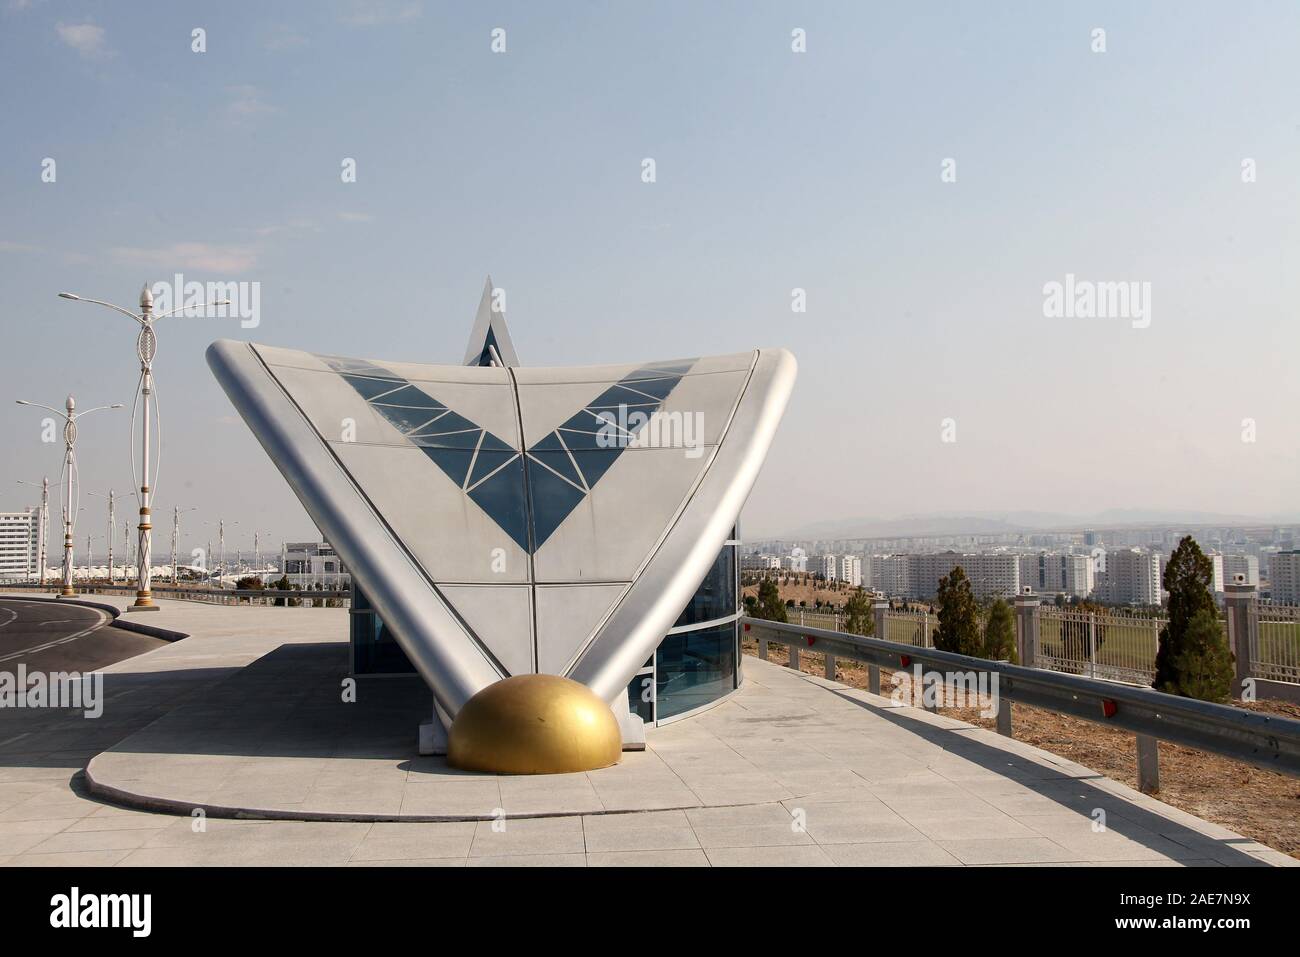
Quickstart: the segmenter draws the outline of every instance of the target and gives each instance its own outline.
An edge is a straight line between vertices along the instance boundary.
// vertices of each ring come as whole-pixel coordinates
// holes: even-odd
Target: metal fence
[[[1044,606],[1039,608],[1040,640],[1036,664],[1057,671],[1137,684],[1150,684],[1154,678],[1160,631],[1165,619],[1127,612],[1120,609],[1099,613]]]
[[[922,648],[931,647],[933,623],[928,613],[902,612],[888,612],[885,617],[885,634],[877,637],[890,641]]]
[[[1251,652],[1251,674],[1259,678],[1300,684],[1300,606],[1257,602],[1254,609],[1255,623]]]

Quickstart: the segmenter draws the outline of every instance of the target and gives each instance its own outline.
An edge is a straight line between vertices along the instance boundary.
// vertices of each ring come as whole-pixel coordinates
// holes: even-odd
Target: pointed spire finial
[[[464,364],[470,366],[518,366],[519,362],[506,324],[504,309],[496,310],[499,294],[503,297],[504,291],[493,285],[490,274],[486,280],[465,356]]]

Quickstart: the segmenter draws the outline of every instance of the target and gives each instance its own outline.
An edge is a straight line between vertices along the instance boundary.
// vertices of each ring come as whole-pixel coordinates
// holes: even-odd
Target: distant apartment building
[[[1157,605],[1161,603],[1160,558],[1157,553],[1137,548],[1111,550],[1107,556],[1107,568],[1097,588],[1097,595],[1101,600],[1114,604]]]
[[[1035,554],[1019,556],[1020,576],[1020,587],[1029,586],[1036,593],[1049,595],[1062,594],[1077,598],[1086,598],[1093,592],[1095,585],[1095,565],[1091,555],[1043,552]]]
[[[851,555],[844,555],[840,561],[839,580],[855,587],[862,586],[862,561],[860,557]]]
[[[1001,552],[963,553],[945,552],[905,556],[909,566],[907,596],[917,598],[931,598],[937,594],[939,581],[950,573],[960,565],[971,583],[973,594],[980,599],[996,597],[1012,597],[1020,591],[1020,570],[1019,555]]]
[[[1289,604],[1300,604],[1300,549],[1277,552],[1273,557],[1271,564],[1270,594],[1273,601]]]
[[[1222,594],[1224,590],[1225,573],[1224,572],[1224,556],[1220,553],[1216,551],[1212,551],[1205,553],[1211,562],[1212,568],[1212,591],[1216,594]]]
[[[0,512],[0,579],[26,579],[37,575],[40,509],[33,508],[18,512]]]
[[[829,554],[822,557],[820,570],[823,577],[828,581],[833,581],[837,578],[838,568],[837,561],[835,556]]]
[[[281,568],[291,585],[306,588],[341,589],[350,587],[350,574],[329,542],[287,542],[282,545]]]
[[[874,555],[869,558],[870,574],[874,589],[890,596],[906,596],[910,594],[910,570],[908,561],[909,555]]]
[[[1252,555],[1236,554],[1223,555],[1223,576],[1225,582],[1232,583],[1236,581],[1236,576],[1241,575],[1245,584],[1258,586],[1260,582],[1260,569],[1258,557]]]

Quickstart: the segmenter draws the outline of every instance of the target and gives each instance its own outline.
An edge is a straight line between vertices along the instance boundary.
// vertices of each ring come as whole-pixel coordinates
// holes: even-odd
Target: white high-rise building
[[[38,576],[38,553],[40,508],[33,508],[18,512],[0,512],[0,579],[27,579]]]
[[[870,575],[874,589],[887,595],[900,596],[909,594],[910,586],[908,556],[902,555],[872,555],[869,560],[871,571]]]
[[[1027,585],[1040,594],[1063,594],[1073,597],[1084,598],[1091,594],[1095,585],[1095,565],[1091,555],[1082,554],[1041,552],[1037,554],[1019,556],[1020,583],[1022,587]]]
[[[1224,556],[1220,553],[1216,551],[1205,552],[1212,564],[1212,592],[1216,594],[1221,594],[1224,590],[1225,573],[1224,566]]]
[[[821,572],[823,576],[828,582],[836,579],[838,571],[836,557],[829,554],[823,556],[821,560]]]
[[[846,554],[840,561],[840,571],[839,578],[851,586],[862,586],[862,562],[860,557]]]
[[[1107,556],[1107,566],[1102,585],[1097,591],[1103,600],[1115,604],[1158,605],[1161,601],[1160,558],[1158,554],[1140,548],[1127,548],[1110,551]]]
[[[1289,604],[1300,604],[1300,550],[1279,551],[1274,555],[1271,563],[1270,594],[1273,601]]]

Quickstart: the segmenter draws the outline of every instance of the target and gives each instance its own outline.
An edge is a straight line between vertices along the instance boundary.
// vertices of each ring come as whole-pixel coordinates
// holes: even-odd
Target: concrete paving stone
[[[466,866],[475,867],[587,867],[587,856],[581,853],[556,853],[554,854],[530,854],[497,856],[471,857],[466,862]]]
[[[689,808],[684,811],[685,816],[692,826],[698,827],[721,826],[789,826],[793,819],[790,811],[779,802],[725,807],[711,807]]]
[[[380,822],[373,825],[352,856],[351,861],[393,861],[406,859],[463,858],[468,856],[474,837],[476,825],[472,822],[432,823],[416,823],[404,822],[392,823]]]
[[[477,821],[470,858],[524,855],[585,854],[586,849],[581,817],[538,818],[507,819],[503,822],[487,821]],[[494,825],[499,828],[504,823],[504,830],[494,830]]]
[[[711,825],[694,827],[695,836],[700,846],[707,849],[721,847],[757,847],[815,843],[809,834],[795,827],[795,822],[791,820],[784,824],[762,825]]]
[[[830,823],[886,823],[903,824],[903,818],[894,810],[874,796],[869,794],[855,800],[821,800],[814,798],[794,798],[781,803],[792,814],[801,809],[808,821],[815,820]]]
[[[815,842],[822,845],[851,843],[904,842],[921,840],[924,835],[915,827],[901,820],[895,822],[883,821],[838,821],[813,818],[807,823],[807,831]]]
[[[39,843],[28,848],[24,853],[31,854],[129,849],[133,849],[143,846],[152,832],[147,830],[134,829],[128,830],[86,831],[75,832],[67,830],[44,838]]]
[[[15,856],[8,862],[7,866],[24,867],[52,867],[56,868],[79,867],[114,867],[132,852],[127,849],[107,849],[103,850],[71,851],[58,853],[26,854]]]
[[[842,866],[862,866],[866,867],[889,866],[961,866],[962,862],[938,845],[925,839],[899,842],[844,843],[823,845],[823,849],[835,864]]]
[[[684,786],[667,788],[638,789],[625,787],[613,788],[597,787],[597,793],[605,810],[610,812],[647,811],[698,806],[700,802],[694,792]]]
[[[990,864],[995,863],[1020,864],[1079,861],[1083,859],[1081,855],[1045,838],[1027,838],[997,839],[982,838],[938,841],[939,846],[966,864]]]
[[[692,785],[691,788],[701,805],[714,807],[747,804],[783,802],[793,796],[789,788],[774,781],[767,784],[750,784],[734,786],[719,785],[715,786]]]
[[[644,826],[633,823],[623,827],[602,826],[594,828],[584,825],[586,849],[588,853],[686,849],[693,849],[701,846],[693,828],[687,823]]]
[[[420,815],[473,816],[490,816],[504,808],[500,789],[495,781],[474,780],[456,783],[446,782],[433,784],[409,783],[405,789],[400,813]]]
[[[73,776],[81,770],[80,766],[73,768],[61,766],[38,766],[26,764],[0,767],[0,783],[6,784],[32,782],[56,782],[67,784]]]
[[[787,787],[797,795],[810,795],[830,791],[858,790],[868,792],[867,781],[848,769],[838,768],[830,770],[800,770],[786,771],[779,769],[774,770],[773,777],[779,783]]]
[[[54,793],[56,789],[48,782],[42,781],[28,781],[24,782],[0,783],[0,812],[21,803],[37,795],[49,793]]]
[[[582,813],[604,810],[604,806],[591,782],[583,774],[548,787],[547,776],[529,777],[503,777],[500,782],[501,806],[510,814],[539,813]]]
[[[587,857],[587,866],[626,867],[709,867],[709,861],[704,851],[699,849],[670,849],[668,850],[640,850],[605,852],[588,852]]]
[[[908,823],[928,839],[935,841],[947,840],[1029,838],[1037,837],[1041,834],[1006,815],[970,817],[944,816],[919,816],[903,814]]]
[[[834,862],[823,848],[810,844],[789,846],[733,846],[708,848],[705,852],[711,865],[717,867],[779,867],[834,866]]]
[[[619,831],[634,828],[679,826],[690,827],[690,821],[683,809],[670,809],[621,814],[604,814],[583,816],[582,821],[584,832],[589,836],[595,833],[610,831]]]
[[[0,812],[0,823],[16,821],[49,820],[84,817],[102,805],[81,798],[67,791],[63,796],[38,795],[27,799]]]
[[[419,859],[365,861],[355,859],[345,864],[348,867],[465,867],[468,861],[463,857],[451,858]]]

